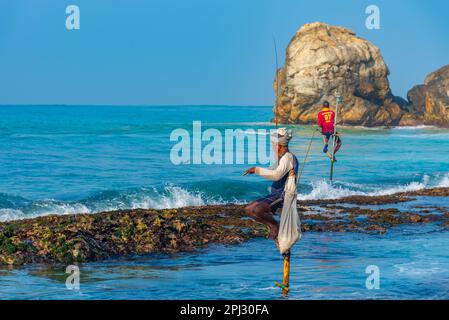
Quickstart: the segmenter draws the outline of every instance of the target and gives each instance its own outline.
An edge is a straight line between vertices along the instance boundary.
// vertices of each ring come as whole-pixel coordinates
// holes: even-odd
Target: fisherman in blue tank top
[[[277,163],[273,168],[267,168],[253,167],[244,172],[244,175],[251,174],[256,174],[272,181],[271,190],[270,194],[251,203],[245,207],[245,211],[248,216],[252,217],[257,221],[267,225],[270,229],[269,239],[276,240],[279,229],[279,223],[273,218],[273,214],[283,205],[284,195],[285,191],[296,189],[296,179],[288,179],[292,176],[296,177],[298,170],[298,159],[289,151],[288,144],[292,137],[292,131],[284,128],[281,128],[276,131],[275,136]]]

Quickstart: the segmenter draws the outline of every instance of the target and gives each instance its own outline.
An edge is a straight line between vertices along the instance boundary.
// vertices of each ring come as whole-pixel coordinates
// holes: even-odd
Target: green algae
[[[243,205],[217,205],[163,210],[147,209],[124,210],[94,214],[52,215],[30,219],[0,223],[0,264],[9,265],[20,265],[34,263],[81,263],[89,261],[97,261],[119,256],[154,253],[166,253],[195,250],[211,244],[236,244],[255,237],[266,237],[270,231],[263,225],[245,217]],[[430,208],[423,213],[400,212],[397,208],[371,209],[343,206],[344,203],[361,203],[365,201],[360,197],[332,202],[323,201],[322,205],[309,202],[300,203],[298,209],[302,222],[302,231],[327,232],[350,232],[383,233],[395,225],[434,222],[449,227],[449,209],[440,207],[437,211]],[[401,202],[405,201],[406,195],[399,196],[375,197],[375,199],[367,200],[367,204],[386,202],[390,204],[393,198]],[[435,196],[447,196],[449,191],[438,189]],[[323,211],[318,213],[312,205],[319,206]],[[427,211],[440,212],[440,214],[429,214]],[[425,191],[426,196],[432,195],[431,191]],[[421,195],[414,192],[414,196]]]

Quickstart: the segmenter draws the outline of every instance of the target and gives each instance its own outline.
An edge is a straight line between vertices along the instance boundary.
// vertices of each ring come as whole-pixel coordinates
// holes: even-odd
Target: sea
[[[270,145],[269,132],[274,128],[272,106],[98,106],[22,105],[24,106],[0,106],[0,222],[54,214],[61,215],[138,208],[172,208],[246,202],[259,198],[268,192],[269,182],[257,176],[242,176],[243,171],[255,165],[268,166],[266,162],[261,163],[260,148],[249,148],[251,137]],[[213,245],[192,253],[162,254],[118,258],[80,265],[80,289],[68,289],[66,266],[37,265],[0,268],[0,299],[449,299],[449,232],[436,224],[398,226],[381,235],[349,233],[305,233],[292,252],[291,291],[288,297],[283,297],[274,283],[282,278],[282,259],[271,240],[257,239],[233,246]],[[383,195],[436,187],[449,187],[449,130],[427,126],[392,128],[341,127],[343,145],[337,156],[333,183],[329,182],[330,161],[323,152],[323,139],[313,126],[289,125],[294,135],[290,149],[304,165],[298,192],[298,200],[333,199],[354,195]],[[419,205],[449,207],[446,198],[418,197],[415,201],[405,204],[410,210]],[[227,129],[243,136],[243,146],[225,144]],[[244,154],[243,161],[224,161],[229,150]],[[213,162],[195,159],[195,154],[209,154],[214,141]],[[376,270],[379,280],[374,289],[369,283],[372,270]],[[183,155],[183,161],[178,162],[180,142],[189,148]],[[199,124],[204,135],[195,140],[194,128]],[[305,159],[306,151],[311,141],[310,155]]]

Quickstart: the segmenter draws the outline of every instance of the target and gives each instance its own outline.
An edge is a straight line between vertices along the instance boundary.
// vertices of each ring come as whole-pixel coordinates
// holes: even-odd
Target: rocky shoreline
[[[218,205],[214,206],[190,207],[163,210],[145,209],[124,210],[91,214],[55,215],[0,223],[0,265],[21,265],[35,263],[78,263],[102,260],[122,256],[189,251],[193,251],[211,244],[236,244],[252,238],[265,237],[268,231],[266,227],[244,216],[243,205]],[[335,200],[315,200],[298,202],[298,207],[301,217],[303,231],[383,233],[392,227],[401,224],[438,223],[445,228],[449,228],[449,205],[442,207],[421,206],[410,212],[387,206],[411,201],[420,196],[437,197],[449,197],[449,188],[437,188],[382,196],[356,196]],[[383,208],[366,208],[373,205]]]

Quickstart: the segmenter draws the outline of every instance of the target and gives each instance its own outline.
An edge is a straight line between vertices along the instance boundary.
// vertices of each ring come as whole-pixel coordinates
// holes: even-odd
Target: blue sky
[[[394,93],[403,96],[413,85],[421,83],[427,74],[449,63],[449,1],[351,0],[313,0],[125,0],[0,0],[0,104],[95,104],[140,105],[195,104],[268,105],[273,103],[274,95],[272,90],[275,62],[272,36],[276,36],[282,65],[285,47],[301,25],[316,21],[345,26],[355,31],[358,35],[371,41],[380,48],[391,72],[390,81]],[[65,28],[65,7],[71,4],[79,5],[81,13],[81,30],[69,31]],[[365,26],[365,8],[371,4],[379,6],[381,13],[381,30],[368,30]]]

